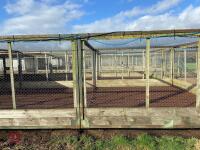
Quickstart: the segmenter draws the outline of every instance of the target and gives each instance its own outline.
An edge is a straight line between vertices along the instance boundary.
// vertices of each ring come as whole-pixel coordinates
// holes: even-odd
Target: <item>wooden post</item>
[[[197,57],[198,55],[197,64],[198,62],[197,67],[197,84],[196,99],[196,107],[199,108],[200,108],[200,36],[199,39],[198,44]]]
[[[174,49],[173,47],[170,51],[170,76],[171,82],[173,85],[174,73]]]
[[[82,63],[83,63],[83,86],[84,86],[84,107],[87,107],[87,97],[86,97],[87,92],[86,92],[87,89],[86,89],[86,71],[85,72],[86,64],[85,64],[85,56],[87,55],[85,53],[86,53],[85,51],[82,51],[83,54],[82,55],[83,55]],[[98,58],[99,58],[99,57]],[[99,60],[99,59],[98,59]],[[99,67],[98,68],[99,68]]]
[[[84,83],[84,74],[83,67],[84,69],[83,58],[83,51],[82,46],[83,44],[81,40],[79,38],[78,40],[72,41],[72,59],[73,77],[73,85],[74,103],[74,107],[76,108],[77,112],[77,118],[79,122],[80,128],[81,126],[81,120],[85,119],[84,118]]]
[[[6,80],[6,73],[7,75],[6,70],[6,57],[3,57],[3,68],[4,80]]]
[[[149,108],[149,100],[150,102],[149,93],[149,87],[150,89],[149,84],[150,84],[149,81],[149,74],[150,60],[150,38],[147,38],[146,41],[146,64],[145,68],[146,80],[146,98],[145,105],[146,103],[146,108]]]
[[[48,65],[47,54],[45,52],[45,66],[46,78],[47,82],[49,80],[48,69]]]
[[[96,60],[97,56],[96,51],[92,51],[92,76],[93,86],[96,87],[97,73],[97,68],[96,70],[97,66],[97,61]]]
[[[79,106],[79,102],[78,98],[80,97],[77,97],[78,93],[78,79],[77,64],[77,41],[73,41],[71,42],[72,52],[72,67],[73,83],[73,92],[74,108],[80,107]]]
[[[9,60],[10,74],[11,88],[12,93],[12,97],[13,109],[16,109],[16,103],[15,90],[14,75],[13,68],[13,64],[12,51],[12,47],[11,42],[8,42],[8,48]]]

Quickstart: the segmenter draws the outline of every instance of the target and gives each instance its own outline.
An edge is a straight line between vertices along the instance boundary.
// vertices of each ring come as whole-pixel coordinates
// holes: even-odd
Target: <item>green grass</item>
[[[174,137],[168,136],[156,137],[145,134],[142,134],[135,138],[132,138],[119,135],[117,137],[116,135],[111,137],[112,138],[97,138],[83,134],[84,135],[78,136],[80,137],[73,135],[54,135],[47,138],[49,139],[44,139],[39,142],[34,142],[34,139],[30,140],[25,137],[24,138],[21,142],[21,144],[15,145],[11,147],[10,148],[14,150],[21,150],[26,149],[33,150],[35,149],[40,150],[196,150],[200,149],[200,145],[199,140],[194,138],[186,139],[185,139],[181,137]],[[0,149],[9,149],[9,145],[8,147],[0,147]],[[29,143],[26,142],[29,141]]]

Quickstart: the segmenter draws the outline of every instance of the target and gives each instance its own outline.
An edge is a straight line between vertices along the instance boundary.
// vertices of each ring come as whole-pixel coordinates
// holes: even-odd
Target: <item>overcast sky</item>
[[[59,33],[95,32],[115,31],[124,30],[141,30],[164,29],[191,28],[200,28],[200,0],[0,0],[0,34],[26,34]]]

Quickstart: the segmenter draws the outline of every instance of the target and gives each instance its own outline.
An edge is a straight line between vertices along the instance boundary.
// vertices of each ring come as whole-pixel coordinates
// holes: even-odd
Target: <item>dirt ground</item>
[[[106,88],[100,87],[102,88],[87,88],[87,103],[88,107],[145,107],[145,87],[132,87],[126,88],[122,87],[114,88]],[[22,109],[27,108],[25,109],[54,108],[73,108],[73,88],[49,88],[47,89],[24,89],[16,90],[16,101],[18,109]],[[178,88],[174,86],[158,86],[156,87],[150,87],[150,107],[188,107],[195,106],[196,95],[190,93],[185,90]],[[8,109],[12,108],[11,92],[1,89],[0,102],[0,109]]]
[[[117,87],[119,88],[95,88],[97,89],[89,88],[87,90],[87,101],[88,107],[140,107],[144,107],[145,105],[145,87],[141,87],[125,88]],[[150,107],[188,107],[195,106],[196,95],[195,97],[195,95],[188,92],[187,91],[174,86],[158,86],[156,87],[150,87]]]

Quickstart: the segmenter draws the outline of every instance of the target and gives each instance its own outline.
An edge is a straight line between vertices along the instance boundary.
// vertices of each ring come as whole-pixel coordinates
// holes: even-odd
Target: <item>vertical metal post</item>
[[[19,82],[19,86],[21,89],[22,85],[22,77],[23,79],[22,74],[22,67],[21,54],[20,55],[18,51],[17,55],[18,57],[18,68]]]
[[[53,69],[52,60],[52,56],[50,56],[49,63],[49,67],[50,75],[54,74],[53,73]]]
[[[199,108],[200,106],[200,38],[199,36],[198,46],[197,57],[198,55],[197,64],[197,84],[196,99],[196,107]]]
[[[113,55],[111,55],[111,66],[113,70],[113,63],[114,65],[113,60]]]
[[[6,57],[3,57],[3,68],[4,80],[6,80]]]
[[[117,70],[118,72],[117,67],[117,53],[116,51],[115,58],[115,66],[116,76],[117,78]]]
[[[137,54],[135,58],[136,64],[137,67],[138,65],[138,58]]]
[[[158,53],[157,52],[153,53],[155,54],[154,59],[155,65],[154,63],[155,69],[155,76],[157,79],[157,63],[158,55],[157,57]]]
[[[166,74],[167,68],[167,52],[165,48],[164,59],[164,72],[163,73],[165,78],[167,74],[167,72]]]
[[[48,71],[48,65],[47,54],[45,52],[45,66],[46,78],[47,82],[49,80]]]
[[[164,50],[162,48],[161,53],[161,79],[163,79],[164,73]]]
[[[95,69],[96,67],[95,72],[96,70],[95,75],[95,79],[97,82],[98,78],[98,55],[96,51],[95,52]]]
[[[13,64],[12,51],[12,47],[11,42],[8,42],[8,48],[9,60],[10,74],[11,85],[12,97],[13,109],[16,109],[16,103],[15,90],[14,75],[13,68]]]
[[[180,52],[178,52],[178,58],[177,62],[178,60],[177,64],[177,68],[178,70],[177,71],[177,75],[179,78],[180,74]]]
[[[97,54],[96,57],[97,57],[96,62],[97,60],[96,66],[97,64],[97,81],[99,78],[99,74],[100,76],[99,72],[100,68],[100,54]]]
[[[145,51],[143,51],[142,56],[143,69],[143,80],[145,77]]]
[[[96,57],[96,51],[92,51],[92,76],[93,86],[96,87],[97,74],[97,70],[96,68],[97,66],[96,59],[97,55]]]
[[[68,67],[69,69],[68,56],[67,52],[66,50],[65,57],[65,66],[66,76],[66,80],[68,80],[68,70],[69,72]]]
[[[38,58],[36,57],[32,58],[34,59],[34,72],[35,74],[38,73]]]
[[[149,92],[150,86],[149,88],[150,84],[149,77],[150,72],[149,74],[150,69],[149,71],[150,63],[150,38],[147,38],[146,41],[146,64],[145,68],[146,80],[146,98],[145,105],[146,103],[146,108],[149,108],[149,103],[150,99],[149,96]]]
[[[184,79],[186,82],[187,78],[187,56],[186,49],[184,49]]]
[[[170,76],[171,82],[173,85],[174,73],[174,49],[173,47],[170,51]]]
[[[198,62],[198,51],[197,49],[196,56],[196,74],[197,74]]]
[[[130,77],[130,63],[129,62],[130,58],[130,54],[129,51],[127,57],[127,61],[128,73],[128,77]]]
[[[122,77],[120,78],[124,79],[124,62],[123,61],[124,53],[122,52],[121,60],[122,72]]]
[[[102,73],[102,55],[100,55],[100,68],[99,66],[100,70],[100,77]]]
[[[134,68],[134,54],[132,54],[132,65]]]

